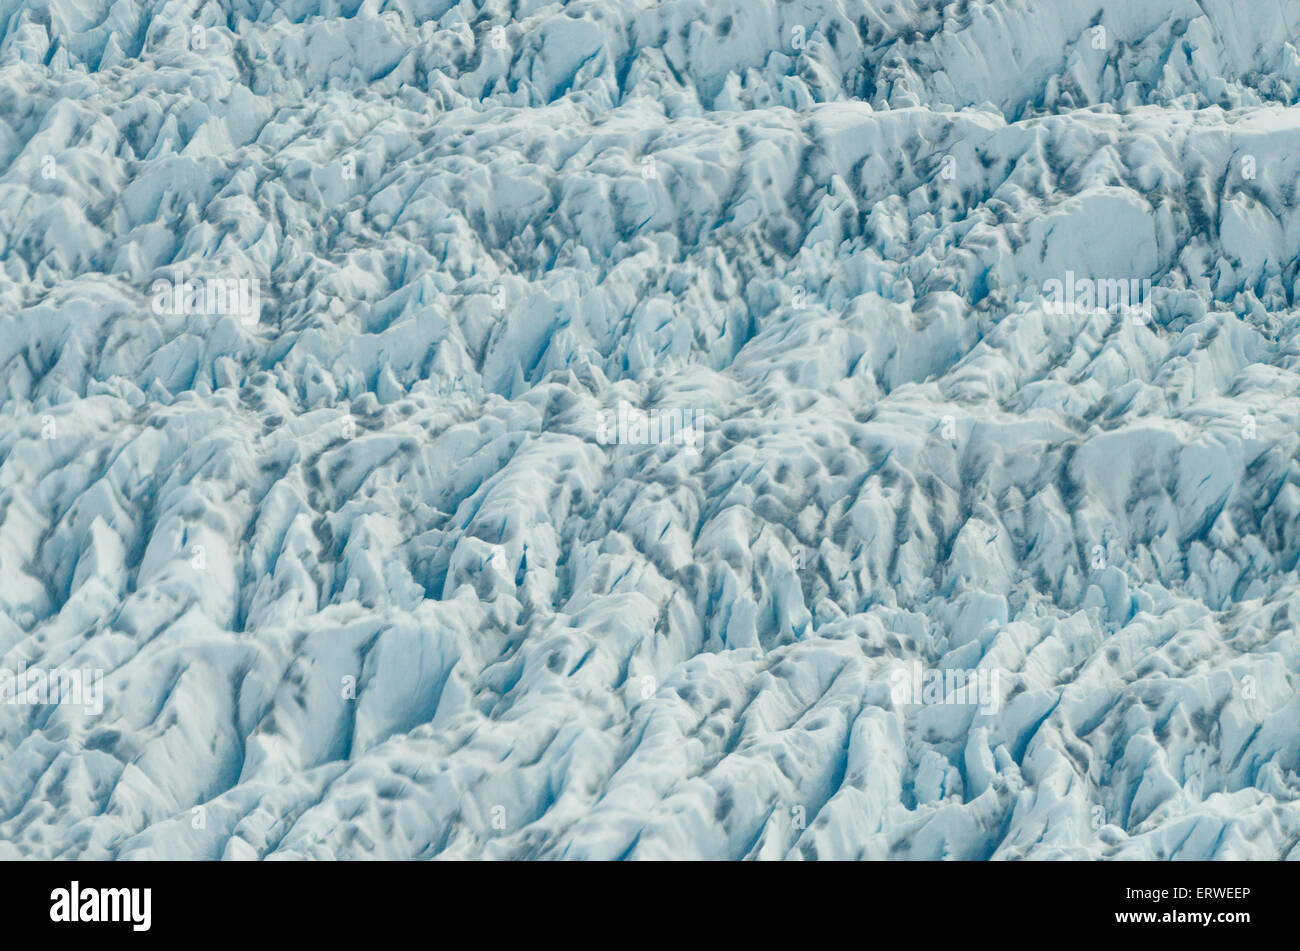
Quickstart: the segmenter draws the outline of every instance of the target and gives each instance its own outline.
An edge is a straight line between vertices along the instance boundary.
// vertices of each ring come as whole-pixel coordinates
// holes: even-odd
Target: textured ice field
[[[1194,859],[1300,858],[1300,0],[961,0],[520,0],[0,0],[0,858]]]

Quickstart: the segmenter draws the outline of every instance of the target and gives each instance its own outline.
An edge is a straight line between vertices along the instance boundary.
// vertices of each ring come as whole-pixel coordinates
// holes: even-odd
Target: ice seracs
[[[284,4],[252,0],[229,13],[145,0],[57,0],[14,6],[0,25],[0,668],[102,673],[102,705],[0,703],[0,858],[1216,859],[1300,857],[1297,663],[1300,461],[1297,292],[1300,68],[1293,6],[1190,2],[683,2]]]

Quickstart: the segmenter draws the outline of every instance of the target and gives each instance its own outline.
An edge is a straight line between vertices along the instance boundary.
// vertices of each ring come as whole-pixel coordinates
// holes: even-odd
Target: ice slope
[[[915,2],[907,0],[591,0],[587,2],[0,0],[0,666],[103,670],[103,710],[0,702],[0,858],[1300,858],[1300,285],[1300,2],[1232,0]],[[1051,312],[1043,286],[1066,275],[1151,280],[1151,315]],[[261,315],[154,312],[152,287],[176,277],[259,280]],[[998,673],[996,706],[899,702],[894,678],[917,669]],[[693,443],[601,434],[618,405],[693,413]]]

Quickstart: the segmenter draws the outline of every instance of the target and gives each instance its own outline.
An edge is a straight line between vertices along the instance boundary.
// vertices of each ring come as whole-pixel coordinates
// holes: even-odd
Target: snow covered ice
[[[992,0],[581,0],[224,0],[3,0],[0,25],[0,858],[1300,859],[1300,4],[1294,0]]]

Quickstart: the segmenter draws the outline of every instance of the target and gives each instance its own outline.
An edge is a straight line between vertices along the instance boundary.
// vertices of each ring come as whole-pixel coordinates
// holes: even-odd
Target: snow
[[[1116,6],[1089,0],[990,3],[703,0],[248,2],[195,8],[153,0],[15,0],[0,21],[0,669],[102,670],[104,708],[0,701],[0,858],[1269,859],[1300,857],[1300,309],[1300,111],[1300,6],[1176,0]],[[256,282],[257,313],[155,309],[155,281]],[[1150,280],[1149,314],[1053,309],[1047,283]],[[935,671],[971,675],[983,703],[895,697],[896,677]]]

